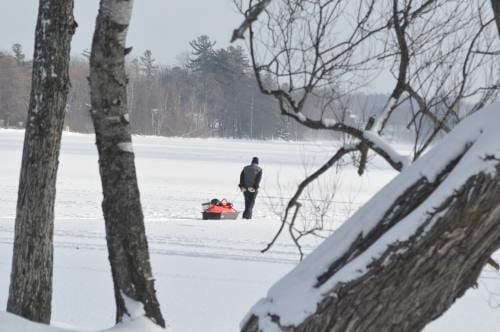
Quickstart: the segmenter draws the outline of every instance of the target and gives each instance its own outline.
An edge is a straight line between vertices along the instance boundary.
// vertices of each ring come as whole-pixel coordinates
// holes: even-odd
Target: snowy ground
[[[265,294],[272,283],[292,268],[298,259],[295,247],[284,238],[269,253],[263,254],[259,252],[271,238],[279,225],[274,211],[279,207],[281,197],[291,193],[306,171],[326,160],[333,148],[325,143],[302,143],[136,137],[134,142],[139,180],[158,295],[165,318],[176,332],[192,332],[203,331],[224,332],[237,331],[239,322],[254,303]],[[97,158],[92,135],[64,134],[60,164],[56,209],[53,321],[59,326],[89,331],[108,328],[114,324],[114,304],[100,206],[101,192],[97,166]],[[0,130],[0,151],[3,160],[0,164],[0,309],[4,311],[7,298],[16,196],[23,135],[22,131]],[[426,332],[449,331],[500,331],[499,308],[500,274],[487,269],[479,281],[480,288],[470,291],[443,317],[427,328]],[[257,199],[254,221],[200,221],[201,203],[215,197],[229,199],[240,209],[243,204],[241,195],[237,190],[239,171],[254,155],[259,156],[264,172],[262,189]],[[375,159],[366,175],[360,180],[353,169],[344,169],[337,177],[330,173],[329,180],[338,189],[329,227],[335,228],[355,209],[395,175],[383,162]],[[312,250],[319,240],[310,238],[305,247],[306,251]],[[319,191],[312,194],[314,199],[321,200]]]

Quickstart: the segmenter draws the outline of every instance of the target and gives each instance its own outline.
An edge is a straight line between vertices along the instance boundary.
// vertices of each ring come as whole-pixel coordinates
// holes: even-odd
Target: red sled
[[[203,207],[202,216],[203,220],[216,220],[225,219],[234,220],[238,218],[239,212],[235,209],[234,209],[232,204],[225,199],[220,200],[216,199],[212,199],[209,203],[202,203],[202,209]]]

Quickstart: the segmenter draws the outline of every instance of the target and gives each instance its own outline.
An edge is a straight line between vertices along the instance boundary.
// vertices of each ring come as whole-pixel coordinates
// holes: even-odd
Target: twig
[[[261,250],[262,253],[268,251],[274,244],[280,235],[283,230],[286,223],[287,223],[289,211],[294,207],[296,207],[301,204],[297,201],[306,187],[329,169],[345,155],[354,151],[359,150],[359,146],[357,146],[353,148],[347,148],[343,147],[338,150],[335,155],[330,158],[327,162],[312,174],[302,181],[299,185],[296,192],[290,200],[287,205],[281,226],[273,238],[264,249]],[[290,225],[292,228],[296,217],[297,209]]]
[[[489,264],[490,265],[498,271],[500,270],[500,266],[494,259],[490,257],[489,259],[488,257],[487,264]]]

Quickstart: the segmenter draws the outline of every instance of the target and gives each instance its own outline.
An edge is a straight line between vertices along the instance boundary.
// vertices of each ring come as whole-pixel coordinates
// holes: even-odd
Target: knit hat
[[[252,160],[251,164],[257,164],[258,165],[259,164],[259,160],[258,157],[253,157]]]

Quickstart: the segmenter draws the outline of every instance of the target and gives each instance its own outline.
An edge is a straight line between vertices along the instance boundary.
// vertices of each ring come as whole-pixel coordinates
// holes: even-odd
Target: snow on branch
[[[390,116],[392,111],[394,110],[397,105],[397,98],[393,97],[391,97],[387,102],[386,106],[384,108],[383,112],[377,118],[371,130],[377,133],[381,132],[384,126],[384,125],[388,120]]]
[[[337,122],[321,120],[313,120],[304,115],[302,112],[289,112],[286,108],[282,108],[281,111],[283,115],[293,118],[305,126],[312,129],[326,129],[347,134],[359,140],[384,159],[396,170],[401,171],[402,169],[410,164],[409,158],[403,156],[398,153],[381,137],[375,133],[373,133],[373,128],[371,129],[361,130],[357,128],[341,122]]]
[[[334,126],[337,122],[335,119],[329,118],[323,118],[322,121],[322,123],[325,127],[330,128]]]
[[[302,112],[298,112],[297,115],[298,120],[301,122],[306,122],[307,118]]]
[[[404,156],[399,153],[387,142],[379,135],[375,132],[370,130],[365,130],[363,133],[363,137],[371,143],[372,149],[380,151],[384,151],[388,156],[388,158],[397,164],[401,165],[403,169],[404,168],[410,165],[410,160],[408,157]]]

